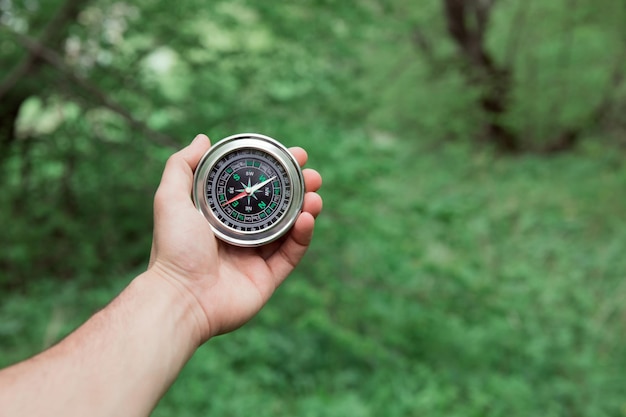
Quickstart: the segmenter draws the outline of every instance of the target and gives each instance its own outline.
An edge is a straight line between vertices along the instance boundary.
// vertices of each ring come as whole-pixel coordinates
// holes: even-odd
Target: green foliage
[[[336,147],[329,131],[319,130],[309,147],[311,159],[324,174],[325,212],[319,220],[315,241],[303,263],[255,320],[236,333],[212,340],[195,355],[153,415],[310,415],[405,416],[419,414],[454,416],[579,415],[602,416],[623,415],[625,394],[624,283],[625,202],[621,192],[626,184],[626,174],[619,154],[602,146],[589,147],[577,153],[556,158],[497,159],[490,152],[476,152],[462,146],[438,148],[406,147],[398,137],[379,143],[358,132],[342,132]],[[128,280],[124,277],[85,286],[73,281],[62,285],[52,282],[29,285],[24,294],[5,297],[2,306],[1,366],[54,342],[112,297]]]
[[[0,367],[10,364],[56,342],[116,294],[147,263],[152,227],[151,202],[165,159],[201,131],[216,139],[241,131],[258,131],[307,149],[311,166],[322,172],[324,208],[308,256],[257,318],[237,333],[212,340],[195,355],[153,415],[358,416],[617,416],[626,414],[624,368],[626,242],[623,149],[610,140],[625,141],[621,113],[602,124],[592,113],[607,100],[616,109],[624,106],[624,86],[612,84],[623,75],[623,2],[526,2],[497,2],[485,40],[497,63],[511,66],[514,86],[504,123],[535,145],[566,128],[584,128],[586,141],[574,152],[550,158],[529,155],[509,159],[469,144],[481,131],[485,116],[476,103],[483,91],[468,82],[455,45],[448,39],[440,2],[346,2],[323,0],[275,3],[246,0],[159,2],[90,1],[64,29],[66,41],[56,52],[65,65],[45,64],[23,81],[36,88],[21,104],[14,141],[0,155]],[[0,2],[0,86],[26,52],[11,30],[36,39],[60,2],[14,2]]]
[[[508,115],[508,123],[531,143],[540,143],[555,137],[564,129],[593,128],[599,116],[595,113],[603,101],[611,102],[616,98],[614,90],[616,77],[621,78],[624,74],[623,57],[623,45],[624,33],[622,23],[626,17],[626,8],[615,2],[597,2],[592,8],[577,7],[570,1],[563,0],[551,2],[517,2],[514,7],[501,7],[493,20],[490,42],[495,53],[500,61],[512,66],[515,84],[512,110]]]

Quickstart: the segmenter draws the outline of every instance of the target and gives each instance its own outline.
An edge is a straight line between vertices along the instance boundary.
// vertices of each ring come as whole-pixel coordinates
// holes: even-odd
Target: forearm
[[[25,415],[50,416],[144,416],[149,414],[201,341],[192,297],[155,274],[148,272],[138,277],[108,306],[96,314],[82,326],[57,345],[37,356],[0,372],[0,408],[2,416],[21,416]]]

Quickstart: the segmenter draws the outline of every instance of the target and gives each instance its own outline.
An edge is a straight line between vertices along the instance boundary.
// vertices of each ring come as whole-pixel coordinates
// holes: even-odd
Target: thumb
[[[167,161],[155,199],[155,203],[160,200],[175,201],[184,198],[189,199],[193,184],[193,173],[203,155],[210,148],[211,144],[209,138],[205,135],[199,133],[189,145],[171,156]]]

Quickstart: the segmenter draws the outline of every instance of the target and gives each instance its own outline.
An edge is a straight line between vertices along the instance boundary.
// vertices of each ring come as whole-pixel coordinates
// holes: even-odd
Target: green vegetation
[[[42,2],[34,13],[19,2],[3,2],[0,29],[0,112],[2,126],[0,146],[0,367],[27,357],[58,341],[119,292],[146,264],[151,238],[151,201],[166,157],[201,131],[216,139],[241,131],[257,131],[308,149],[310,165],[322,172],[324,207],[313,244],[303,262],[257,317],[238,332],[211,340],[196,353],[153,416],[539,416],[625,416],[626,408],[626,185],[623,64],[625,3],[612,1],[584,2],[465,2],[468,8],[493,3],[482,45],[494,66],[474,66],[462,40],[448,33],[455,1],[429,1],[419,7],[404,1],[348,3],[317,0],[271,4],[251,1],[184,2],[175,7],[166,2],[140,1],[129,3],[99,0]],[[75,4],[79,11],[46,44],[65,64],[46,61],[11,85],[9,76],[26,54],[24,36],[38,40],[49,17],[60,4]],[[6,132],[10,97],[20,105],[13,135]],[[503,111],[495,112],[480,104],[500,89]]]
[[[341,148],[312,147],[311,159],[325,175],[325,210],[313,245],[305,261],[255,320],[236,333],[212,340],[195,355],[154,415],[365,416],[454,415],[578,415],[593,416],[623,415],[626,404],[625,282],[626,202],[626,172],[619,153],[597,146],[555,158],[495,158],[491,152],[475,152],[461,146],[407,151],[399,140],[380,147],[355,134],[342,137]],[[1,333],[2,364],[10,363],[49,345],[107,302],[133,274],[110,275],[97,282],[38,282],[3,297]],[[338,164],[333,154],[353,155],[349,163]]]

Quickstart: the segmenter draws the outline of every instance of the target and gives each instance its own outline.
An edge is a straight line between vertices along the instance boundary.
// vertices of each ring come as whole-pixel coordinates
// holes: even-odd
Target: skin
[[[31,358],[0,371],[0,416],[144,416],[149,415],[197,348],[214,336],[235,330],[255,315],[301,260],[311,242],[316,218],[322,210],[322,201],[317,192],[323,182],[318,172],[311,169],[303,169],[306,188],[303,210],[289,234],[281,240],[260,248],[240,248],[228,245],[216,239],[204,217],[195,209],[190,197],[194,170],[203,154],[210,148],[210,140],[204,135],[198,135],[191,144],[169,158],[154,200],[154,223],[153,242],[148,270],[137,277],[108,305],[58,344]],[[301,148],[290,148],[300,165],[306,164],[308,154]]]

